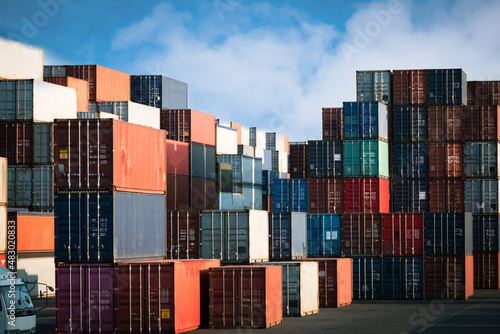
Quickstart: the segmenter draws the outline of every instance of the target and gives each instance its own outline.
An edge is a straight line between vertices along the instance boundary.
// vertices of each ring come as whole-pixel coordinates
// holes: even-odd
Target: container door
[[[295,264],[286,264],[282,265],[283,275],[283,314],[290,316],[297,315],[301,315],[301,306],[300,302],[301,298],[300,291],[300,263]]]
[[[143,329],[144,321],[143,306],[146,300],[144,300],[143,289],[144,283],[143,281],[142,266],[135,266],[129,265],[127,266],[119,266],[115,268],[116,305],[115,320],[117,330],[121,332],[139,332]]]
[[[86,283],[86,296],[85,319],[86,324],[85,329],[90,332],[112,332],[114,329],[113,313],[114,315],[114,305],[113,296],[114,292],[113,283],[113,270],[111,267],[91,266],[88,269]]]
[[[33,162],[36,164],[51,164],[54,162],[53,149],[53,123],[35,123],[33,126],[33,148]]]
[[[55,313],[56,321],[56,331],[61,332],[83,332],[85,328],[85,313],[86,315],[84,300],[85,293],[84,288],[85,286],[86,270],[84,266],[66,266],[56,268],[56,309]]]

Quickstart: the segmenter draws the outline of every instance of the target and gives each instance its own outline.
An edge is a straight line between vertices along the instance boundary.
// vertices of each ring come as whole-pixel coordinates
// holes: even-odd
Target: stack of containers
[[[271,151],[272,159],[272,170],[280,173],[280,178],[286,178],[288,173],[288,163],[289,143],[288,138],[282,134],[274,132],[267,132],[265,135],[266,145],[265,149]]]

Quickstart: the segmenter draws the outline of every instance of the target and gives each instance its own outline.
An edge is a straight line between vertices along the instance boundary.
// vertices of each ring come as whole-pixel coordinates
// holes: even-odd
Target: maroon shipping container
[[[166,209],[169,211],[177,211],[175,210],[184,211],[189,210],[190,206],[190,180],[188,176],[167,174],[167,193],[166,198],[167,204]]]
[[[341,179],[308,179],[309,189],[309,213],[331,213],[342,214],[344,210],[344,181]]]
[[[497,106],[463,106],[463,136],[465,141],[500,141],[500,106],[496,105]]]
[[[384,256],[423,256],[423,214],[415,213],[394,213],[392,214],[384,214],[383,217],[383,242]]]
[[[166,216],[166,255],[167,259],[196,259],[200,258],[200,215],[198,211],[169,211]]]
[[[215,210],[217,196],[216,187],[216,182],[208,180],[191,178],[191,206],[192,210]]]
[[[305,143],[290,143],[290,154],[289,158],[290,162],[290,178],[307,178],[308,162],[308,145]]]
[[[425,299],[429,300],[460,299],[469,299],[474,293],[474,274],[473,255],[462,257],[426,257],[424,266],[425,280],[424,284],[425,288]]]
[[[9,165],[24,164],[32,164],[33,148],[33,123],[27,123],[9,122],[7,123],[0,123],[0,157],[6,157]]]
[[[322,108],[322,116],[323,140],[343,140],[343,108]]]
[[[389,180],[382,178],[346,178],[344,184],[344,213],[389,213]]]
[[[402,106],[425,105],[427,104],[427,70],[393,70],[393,85],[392,98],[393,106]]]
[[[166,187],[166,152],[165,131],[117,120],[88,119],[84,120],[59,120],[55,122],[54,135],[54,149],[55,161],[54,176],[56,187],[60,190],[111,190],[156,193],[165,193]]]
[[[220,266],[220,260],[178,260],[160,261],[118,263],[115,267],[115,320],[116,332],[121,333],[179,333],[197,329],[200,325],[205,315],[206,304],[207,300],[204,294],[208,287],[208,269]]]
[[[500,105],[500,81],[467,81],[467,89],[468,105],[481,105],[485,106],[496,105]]]
[[[209,269],[209,310],[210,328],[265,328],[282,323],[283,312],[282,279],[282,266],[253,266],[227,266]]]
[[[216,146],[215,131],[215,116],[189,109],[162,109],[160,115],[161,128],[167,131],[167,139],[184,142],[193,143],[191,142],[212,146]]]
[[[55,269],[56,291],[56,303],[55,307],[56,329],[56,333],[114,333],[114,299],[113,266],[102,264],[78,264],[64,265],[58,264]]]
[[[429,176],[432,178],[459,178],[463,176],[463,145],[458,143],[429,143],[428,147],[429,157]]]
[[[463,137],[462,121],[463,119],[462,115],[463,111],[462,106],[434,106],[428,108],[428,137],[429,141],[440,141],[457,142],[462,141]]]
[[[341,219],[341,252],[342,256],[381,256],[383,252],[382,242],[383,238],[383,222],[381,214],[344,214]]]
[[[456,179],[443,179],[439,180],[429,180],[429,212],[464,212],[464,181]]]
[[[474,253],[474,289],[500,289],[500,277],[499,272],[500,256],[500,252],[489,252],[485,253],[481,252],[482,253]]]
[[[169,140],[167,138],[166,143],[167,173],[169,174],[182,175],[189,176],[189,144],[177,141]]]

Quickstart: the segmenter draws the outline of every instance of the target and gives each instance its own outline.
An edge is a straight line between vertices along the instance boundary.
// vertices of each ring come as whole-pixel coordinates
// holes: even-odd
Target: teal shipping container
[[[389,146],[387,142],[376,140],[348,140],[344,142],[343,152],[344,150],[344,159],[343,164],[344,176],[349,177],[367,177],[371,176],[389,178]]]

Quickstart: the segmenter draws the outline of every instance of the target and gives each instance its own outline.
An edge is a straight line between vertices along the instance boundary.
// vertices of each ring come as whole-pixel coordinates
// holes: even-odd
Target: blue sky
[[[189,83],[189,103],[191,108],[213,114],[218,118],[286,133],[295,141],[321,138],[321,107],[334,107],[355,99],[355,71],[365,69],[464,68],[470,80],[500,79],[500,39],[496,36],[500,28],[500,0],[379,0],[375,1],[295,0],[223,0],[123,1],[32,0],[20,1],[0,0],[0,36],[44,49],[44,64],[97,64],[133,74],[163,74]]]

